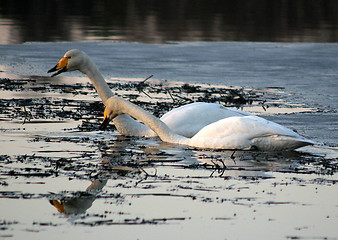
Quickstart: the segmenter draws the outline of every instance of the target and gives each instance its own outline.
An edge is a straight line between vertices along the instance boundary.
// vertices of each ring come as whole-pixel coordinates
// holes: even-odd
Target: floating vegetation
[[[263,153],[220,151],[207,151],[205,155],[201,150],[196,156],[201,162],[189,162],[185,160],[193,156],[176,155],[154,148],[150,153],[140,138],[130,138],[121,136],[112,140],[91,138],[87,136],[78,136],[74,137],[64,136],[36,136],[28,140],[32,142],[85,144],[99,148],[100,154],[93,150],[83,151],[79,153],[74,152],[72,158],[60,157],[48,157],[36,155],[19,155],[14,158],[3,154],[0,159],[2,164],[15,161],[27,164],[35,164],[34,168],[30,167],[2,169],[2,173],[9,176],[42,177],[55,176],[62,173],[72,178],[89,178],[108,166],[97,164],[102,158],[108,159],[109,164],[133,167],[151,167],[157,164],[172,165],[185,168],[204,168],[213,170],[212,177],[218,172],[218,176],[223,176],[224,171],[245,169],[250,170],[261,170],[270,169],[273,162],[279,161],[279,166],[276,171],[287,172],[332,174],[337,171],[337,161],[298,153]],[[70,93],[74,96],[91,94],[96,95],[95,90],[90,83],[62,84],[57,84],[36,79],[0,79],[0,90],[5,91],[51,93],[58,93],[54,97],[41,95],[35,98],[4,98],[0,104],[0,120],[5,121],[14,121],[22,123],[24,129],[25,123],[59,123],[63,121],[76,121],[80,123],[75,127],[64,129],[65,132],[96,132],[102,119],[103,105],[101,101],[91,98],[84,100],[71,97],[63,97]],[[113,81],[108,84],[113,91],[158,116],[176,107],[197,101],[220,103],[225,105],[239,108],[254,105],[266,110],[271,106],[278,106],[281,95],[277,92],[264,93],[250,89],[188,84],[173,84],[163,81],[152,81],[151,76],[141,81]],[[135,141],[127,150],[124,146],[126,140]],[[0,128],[0,132],[15,131],[15,129]],[[261,162],[265,164],[248,164],[252,162]],[[112,130],[113,125],[109,125]],[[38,151],[42,154],[43,150]]]

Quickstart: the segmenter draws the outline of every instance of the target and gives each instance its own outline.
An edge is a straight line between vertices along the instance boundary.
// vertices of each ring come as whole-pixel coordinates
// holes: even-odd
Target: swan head
[[[120,109],[119,100],[121,103],[121,99],[115,96],[106,100],[104,104],[105,104],[104,114],[104,119],[100,127],[98,128],[101,130],[105,130],[107,127],[110,121],[111,121],[116,117],[121,114],[123,114]]]
[[[79,70],[79,71],[83,72],[85,71],[86,61],[89,59],[87,55],[82,51],[77,49],[68,50],[65,54],[53,68],[48,71],[48,73],[55,72],[52,76],[53,77],[60,74],[64,72],[71,71]]]
[[[102,123],[99,128],[101,130],[105,130],[109,124],[109,123],[114,117],[114,115],[106,108],[105,107],[104,114],[104,119]]]

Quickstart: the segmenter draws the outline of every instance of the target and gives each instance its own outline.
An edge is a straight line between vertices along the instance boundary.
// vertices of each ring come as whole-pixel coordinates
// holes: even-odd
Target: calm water
[[[30,1],[0,0],[0,78],[14,79],[15,86],[1,85],[0,118],[0,239],[89,239],[113,237],[119,239],[250,239],[253,235],[258,239],[337,239],[338,199],[337,149],[338,129],[338,43],[338,1],[219,1],[215,0],[149,1],[72,1],[68,0]],[[155,75],[148,83],[162,82],[165,86],[171,82],[225,86],[229,85],[252,89],[270,106],[265,112],[259,104],[244,107],[248,110],[289,127],[325,145],[290,153],[272,153],[213,151],[193,149],[163,143],[157,139],[127,138],[111,131],[103,132],[95,130],[102,118],[100,102],[95,91],[87,85],[88,81],[81,73],[65,73],[62,77],[50,78],[46,72],[70,48],[77,48],[87,51],[109,83],[141,81],[150,75]],[[53,200],[63,204],[63,213],[49,203]],[[86,121],[94,125],[86,131],[78,130]],[[158,101],[137,92],[146,103]],[[86,112],[83,107],[89,104],[96,106],[95,111]],[[120,94],[124,94],[121,89],[113,89]],[[168,95],[166,101],[173,101]]]
[[[132,0],[128,1],[118,0],[109,1],[97,0],[58,0],[46,1],[42,0],[28,1],[1,0],[0,5],[0,44],[22,43],[28,41],[131,41],[153,43],[161,43],[171,41],[267,41],[290,42],[338,42],[338,2],[334,0],[311,1],[303,0],[262,0],[256,1],[188,0],[160,1],[150,0],[140,1]]]
[[[0,116],[1,167],[0,192],[1,229],[0,236],[6,239],[42,239],[79,238],[83,239],[104,238],[111,235],[128,239],[196,239],[205,239],[211,236],[215,239],[248,239],[254,234],[261,239],[284,239],[297,238],[320,239],[337,239],[338,202],[337,197],[337,91],[337,44],[225,43],[198,43],[160,44],[98,42],[92,43],[67,42],[63,43],[32,43],[0,46],[0,76],[16,79],[38,79],[29,87],[23,86],[13,90],[5,88],[1,91],[2,101]],[[235,153],[224,151],[206,151],[165,144],[156,139],[126,138],[120,136],[115,132],[102,132],[94,130],[82,132],[77,128],[83,121],[71,116],[78,114],[98,126],[102,115],[84,114],[80,104],[100,102],[94,90],[88,91],[73,90],[66,87],[87,84],[88,80],[79,73],[67,73],[58,78],[49,78],[46,71],[54,65],[67,49],[76,47],[85,50],[97,64],[107,81],[140,81],[152,74],[155,80],[172,80],[199,84],[238,85],[247,88],[252,87],[266,98],[272,93],[277,93],[266,104],[272,106],[265,111],[259,106],[258,114],[294,129],[316,141],[326,143],[325,147],[305,149],[299,152],[282,154]],[[113,165],[137,161],[147,164],[143,168],[149,175],[137,168],[126,168],[116,173]],[[50,200],[62,201],[66,210],[61,214],[50,204]],[[43,115],[33,114],[42,108],[50,106]],[[94,185],[99,192],[83,192],[88,188],[93,190]],[[67,113],[55,116],[55,110]],[[157,101],[146,97],[145,102]]]

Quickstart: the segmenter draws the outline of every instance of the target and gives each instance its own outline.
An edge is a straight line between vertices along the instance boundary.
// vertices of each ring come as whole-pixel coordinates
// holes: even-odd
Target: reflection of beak
[[[58,201],[56,200],[51,200],[49,201],[58,211],[59,212],[61,213],[64,212],[64,205]]]
[[[98,128],[101,130],[105,130],[107,127],[110,121],[109,117],[105,117],[100,127]]]
[[[64,58],[61,58],[57,65],[48,71],[48,73],[57,71],[58,72],[54,73],[51,77],[53,77],[62,73],[62,72],[66,72],[68,70],[67,68],[68,62],[68,58],[66,57],[62,57]],[[58,71],[56,70],[60,70]]]

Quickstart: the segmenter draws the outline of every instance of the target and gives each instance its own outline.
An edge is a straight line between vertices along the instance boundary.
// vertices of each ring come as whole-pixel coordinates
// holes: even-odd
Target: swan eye
[[[68,59],[71,59],[71,56],[68,56]]]

